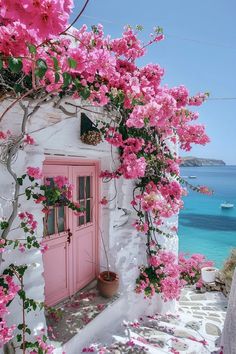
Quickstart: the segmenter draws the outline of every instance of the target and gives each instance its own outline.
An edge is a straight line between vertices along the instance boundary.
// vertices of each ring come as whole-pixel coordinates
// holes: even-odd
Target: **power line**
[[[202,44],[210,46],[221,47],[236,50],[236,48],[226,44],[215,42],[214,42],[199,40],[195,38],[184,37],[174,34],[168,33],[164,33],[165,37],[168,38],[175,38],[179,40],[197,43],[200,44]],[[112,21],[104,19],[99,19],[99,18],[94,16],[82,15],[81,17],[98,21],[102,23],[106,23],[114,25],[119,26],[119,27],[124,25],[123,23],[117,22]]]
[[[208,98],[207,101],[210,100],[236,100],[236,97],[216,97],[214,98],[213,96],[212,98]]]

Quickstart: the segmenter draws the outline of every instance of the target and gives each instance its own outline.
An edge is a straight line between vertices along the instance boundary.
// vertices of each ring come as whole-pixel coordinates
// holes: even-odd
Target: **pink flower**
[[[135,343],[131,340],[130,340],[126,342],[126,346],[127,345],[131,347],[134,347],[135,345]]]
[[[68,178],[65,176],[55,176],[53,179],[54,183],[58,186],[59,189],[61,189],[69,184]]]
[[[158,267],[161,263],[162,265],[162,262],[158,256],[151,256],[148,258],[148,262],[151,266],[156,267]]]
[[[25,246],[23,244],[19,244],[19,247],[18,248],[21,253],[24,253],[25,251]]]
[[[0,139],[5,140],[7,138],[7,134],[5,132],[1,131],[0,132]]]
[[[46,215],[48,215],[50,213],[50,209],[48,207],[44,207],[42,210],[42,212]]]
[[[146,161],[144,157],[137,158],[137,156],[133,153],[131,153],[126,155],[125,154],[124,159],[121,168],[124,178],[131,179],[135,179],[141,177],[143,177],[145,174],[146,167],[147,165]]]
[[[122,136],[120,133],[116,132],[114,128],[109,128],[107,132],[106,133],[105,140],[110,143],[110,144],[114,146],[119,147],[123,145],[123,141]]]
[[[100,204],[105,206],[106,205],[108,204],[108,201],[106,197],[105,196],[101,199]]]
[[[41,179],[43,176],[42,172],[39,167],[27,167],[27,172],[28,176],[33,178],[36,179]]]
[[[19,213],[18,215],[20,219],[24,219],[26,216],[27,215],[23,212]]]
[[[212,193],[214,192],[207,187],[205,186],[199,186],[198,189],[199,192],[203,194],[210,195],[214,194]]]
[[[191,105],[196,106],[200,106],[209,96],[209,94],[207,93],[198,93],[198,94],[194,96],[189,98],[189,100],[188,104]]]
[[[149,227],[147,223],[142,223],[137,220],[132,226],[134,226],[138,232],[141,232],[146,233],[149,229]]]
[[[29,135],[27,133],[24,139],[24,141],[26,144],[33,145],[35,144],[35,140]]]
[[[105,304],[97,304],[97,308],[100,312],[101,311],[105,308]]]
[[[36,205],[37,204],[44,202],[46,199],[46,197],[41,195],[38,195],[36,200],[35,201]]]
[[[40,250],[43,255],[49,248],[47,244],[41,243],[40,244],[40,248],[41,246]]]

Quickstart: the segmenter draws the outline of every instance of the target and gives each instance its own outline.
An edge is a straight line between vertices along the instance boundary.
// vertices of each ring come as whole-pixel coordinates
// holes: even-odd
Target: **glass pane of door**
[[[80,206],[85,208],[85,211],[83,216],[79,216],[78,219],[78,226],[81,226],[86,224],[92,222],[92,207],[93,199],[92,192],[93,194],[92,187],[92,176],[78,176],[77,179],[78,192],[77,195]]]

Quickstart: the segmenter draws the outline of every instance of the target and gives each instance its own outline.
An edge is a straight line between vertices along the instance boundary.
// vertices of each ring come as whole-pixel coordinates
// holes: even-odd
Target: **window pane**
[[[91,211],[90,200],[87,200],[86,207],[86,222],[90,222],[91,220]]]
[[[55,233],[55,213],[54,209],[50,209],[49,216],[48,214],[47,227],[47,231],[48,235],[51,235]]]
[[[77,182],[78,184],[79,193],[78,194],[78,200],[81,200],[85,198],[84,193],[84,186],[85,188],[84,181],[85,183],[84,178],[85,177],[79,177]]]
[[[91,180],[90,176],[87,176],[86,179],[86,198],[90,198],[91,188]]]
[[[65,230],[65,211],[63,206],[61,206],[57,208],[58,210],[57,209],[58,213],[58,232],[61,232]]]
[[[78,219],[78,224],[79,226],[84,225],[85,221],[85,216],[83,215],[81,216],[79,216]],[[84,207],[85,204],[83,200],[80,204],[81,207]]]
[[[79,219],[79,226],[84,225],[85,222],[84,217],[85,216],[80,216]]]

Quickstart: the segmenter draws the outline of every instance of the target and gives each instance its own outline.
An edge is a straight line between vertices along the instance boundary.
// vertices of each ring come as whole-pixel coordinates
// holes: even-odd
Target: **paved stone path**
[[[204,294],[198,294],[189,288],[185,288],[182,293],[177,314],[169,314],[163,315],[157,314],[153,316],[144,316],[136,321],[124,323],[123,327],[117,334],[112,336],[112,342],[106,345],[102,344],[96,344],[92,345],[88,348],[84,348],[83,352],[92,352],[100,354],[109,353],[115,354],[132,353],[146,354],[147,353],[170,353],[179,354],[220,353],[220,338],[226,313],[227,301],[223,294],[218,292],[208,292]]]

